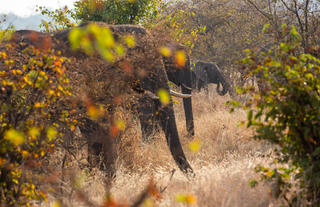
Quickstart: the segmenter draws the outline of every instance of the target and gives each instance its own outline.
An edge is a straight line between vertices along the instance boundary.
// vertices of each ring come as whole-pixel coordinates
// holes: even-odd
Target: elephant
[[[176,85],[181,87],[181,92],[185,95],[190,95],[188,96],[179,97],[183,98],[183,102],[186,120],[186,127],[189,135],[193,137],[195,133],[194,130],[194,125],[192,105],[191,94],[192,89],[191,72],[189,56],[187,55],[185,47],[180,44],[176,43],[170,43],[168,47],[171,51],[172,54],[176,54],[177,51],[183,51],[186,55],[186,61],[184,67],[178,67],[175,62],[175,57],[174,55],[167,57],[164,56],[163,59],[169,82],[170,81]],[[147,100],[143,100],[143,102],[139,105],[141,106],[139,110],[141,112],[139,116],[142,134],[142,138],[144,142],[148,142],[155,129],[157,129],[157,123],[159,119],[156,110],[152,104],[146,104],[150,107],[145,107]]]
[[[77,27],[85,30],[89,28],[93,25],[102,28],[108,28],[114,36],[115,41],[119,42],[126,36],[131,35],[135,40],[135,46],[124,46],[126,51],[125,55],[117,57],[114,61],[109,62],[102,58],[96,51],[90,55],[86,54],[83,50],[72,50],[70,47],[69,35],[73,28],[63,30],[51,33],[45,33],[29,30],[24,30],[16,31],[13,35],[12,41],[16,45],[16,52],[20,53],[29,45],[39,48],[43,54],[49,49],[53,50],[57,54],[67,57],[71,60],[66,63],[66,73],[74,89],[74,94],[79,94],[77,100],[83,105],[87,103],[103,104],[108,107],[108,112],[103,121],[99,120],[93,120],[84,113],[79,114],[78,122],[81,133],[89,140],[98,140],[91,142],[88,151],[92,151],[95,154],[102,150],[106,156],[115,150],[111,148],[114,139],[109,132],[114,120],[113,111],[119,104],[117,100],[130,100],[133,106],[143,102],[145,107],[147,102],[157,111],[160,125],[165,134],[166,140],[172,156],[181,171],[188,175],[194,175],[193,169],[186,158],[180,142],[175,119],[172,100],[166,105],[161,103],[156,94],[161,89],[169,91],[168,79],[162,58],[156,47],[156,41],[144,27],[133,25],[110,25],[100,22],[89,23],[85,23]],[[114,157],[105,157],[104,164],[108,167],[114,163]],[[79,106],[79,111],[83,110],[83,106]],[[93,37],[89,34],[89,38],[94,41]]]
[[[230,87],[229,83],[226,81],[218,66],[216,64],[208,62],[198,61],[195,65],[194,69],[191,76],[192,76],[192,83],[193,89],[197,89],[199,91],[203,88],[208,92],[208,84],[213,83],[217,84],[216,92],[221,96],[223,96],[229,91]],[[220,88],[220,83],[224,89],[220,90]]]

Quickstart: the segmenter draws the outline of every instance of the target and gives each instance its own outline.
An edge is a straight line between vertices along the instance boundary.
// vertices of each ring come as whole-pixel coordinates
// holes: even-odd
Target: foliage
[[[250,101],[241,106],[248,111],[247,126],[255,128],[256,132],[255,138],[266,140],[277,145],[279,149],[274,163],[282,163],[281,167],[277,166],[273,169],[258,166],[256,170],[262,173],[262,179],[267,180],[274,180],[277,186],[274,190],[277,197],[285,198],[289,204],[294,206],[301,205],[320,206],[320,182],[319,178],[320,170],[320,159],[319,155],[320,149],[319,141],[320,131],[320,97],[319,93],[320,89],[320,59],[309,54],[301,53],[301,37],[293,26],[291,30],[286,26],[282,26],[282,31],[290,31],[286,38],[277,46],[265,53],[256,54],[247,49],[247,57],[242,60],[243,67],[250,74],[258,77],[259,89],[252,86],[245,88],[240,88],[239,92],[251,95]],[[256,181],[251,181],[251,185],[255,185]],[[233,102],[234,106],[241,103]]]
[[[131,35],[127,35],[122,37],[116,42],[110,29],[105,27],[101,27],[95,24],[88,24],[88,26],[84,28],[74,28],[70,33],[69,38],[72,49],[76,50],[81,49],[88,55],[92,55],[97,52],[107,61],[112,62],[116,57],[120,57],[124,55],[126,51],[124,46],[130,48],[134,47],[136,43],[134,39]]]
[[[49,22],[43,20],[40,26],[44,31],[49,32],[60,30],[72,27],[81,22],[85,22],[92,21],[96,22],[99,21],[104,22],[108,24],[146,24],[158,16],[158,14],[163,6],[161,0],[93,0],[79,0],[74,3],[75,9],[70,9],[67,7],[62,8],[52,11],[47,8],[43,6],[39,6],[36,11],[40,11],[42,15],[48,16],[52,21],[47,21]]]
[[[32,47],[25,48],[22,53],[16,52],[24,45],[7,44],[3,43],[0,48],[0,89],[1,91],[0,100],[0,182],[1,206],[28,206],[33,199],[40,200],[46,199],[46,193],[38,187],[37,183],[41,181],[38,172],[43,166],[43,162],[44,158],[54,151],[56,143],[60,139],[63,125],[73,126],[74,121],[68,117],[70,112],[65,109],[64,102],[66,98],[71,96],[70,89],[68,85],[69,81],[66,77],[64,63],[68,60],[56,55],[51,51],[40,51]]]
[[[164,30],[181,43],[192,49],[190,56],[193,62],[200,60],[210,62],[215,62],[222,70],[229,83],[233,85],[237,84],[239,76],[235,62],[245,56],[243,49],[255,47],[262,48],[270,38],[265,34],[261,33],[265,20],[253,9],[248,6],[244,1],[240,0],[201,1],[196,0],[190,1],[180,1],[167,6],[155,23],[154,29],[158,29],[161,33]]]
[[[305,52],[311,49],[313,44],[319,44],[319,37],[318,33],[319,21],[319,13],[320,15],[319,6],[319,1],[317,0],[311,1],[313,0],[271,0],[264,1],[254,0],[246,0],[247,4],[257,11],[259,15],[263,17],[270,25],[270,30],[272,35],[276,38],[280,38],[282,33],[281,24],[287,24],[294,25],[301,36],[301,45]]]
[[[51,21],[48,21],[42,20],[42,24],[40,24],[40,27],[43,31],[50,32],[61,30],[72,27],[76,25],[76,17],[75,13],[66,6],[64,8],[60,8],[53,11],[52,11],[47,8],[43,6],[39,6],[36,10],[36,12],[39,11],[41,12],[41,15],[48,16]]]
[[[158,33],[167,33],[177,41],[191,49],[193,48],[195,44],[199,39],[198,33],[204,32],[206,28],[202,25],[198,24],[199,25],[190,24],[190,19],[196,14],[193,12],[194,6],[188,3],[190,2],[176,1],[167,1],[167,3],[162,6],[158,17],[152,23],[152,25],[147,25],[154,30],[158,31]]]
[[[157,16],[159,4],[162,2],[159,0],[101,0],[80,0],[75,2],[75,11],[76,17],[82,21],[100,21],[104,22],[108,24],[137,24],[145,22]]]

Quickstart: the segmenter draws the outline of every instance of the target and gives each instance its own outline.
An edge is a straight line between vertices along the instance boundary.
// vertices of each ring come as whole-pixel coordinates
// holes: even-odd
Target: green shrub
[[[140,1],[132,0],[80,0],[75,2],[75,13],[77,18],[83,21],[102,21],[109,24],[137,24],[143,22],[147,22],[147,20],[156,16],[158,7],[161,1],[155,0],[138,0]]]
[[[255,138],[268,141],[276,145],[277,151],[274,162],[282,164],[272,169],[259,166],[255,169],[262,174],[262,179],[271,180],[276,180],[278,192],[273,192],[288,202],[288,205],[320,206],[320,94],[320,59],[309,54],[305,54],[301,52],[300,41],[300,36],[293,26],[291,30],[284,26],[283,31],[289,31],[287,37],[271,50],[257,54],[248,50],[246,58],[242,60],[242,67],[251,75],[256,76],[261,89],[252,86],[245,88],[238,89],[240,93],[251,94],[249,101],[242,105],[237,102],[233,102],[234,106],[240,105],[248,111],[247,123],[247,127],[252,127],[256,130]],[[251,182],[252,185],[257,182]]]

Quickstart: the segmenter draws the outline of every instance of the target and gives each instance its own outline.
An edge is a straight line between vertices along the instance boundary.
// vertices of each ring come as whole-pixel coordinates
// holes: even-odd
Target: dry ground
[[[253,169],[259,163],[267,164],[271,162],[272,148],[264,143],[251,140],[252,131],[238,125],[240,121],[246,118],[245,112],[240,110],[230,114],[225,102],[230,99],[229,95],[220,98],[215,92],[215,86],[211,86],[209,97],[202,92],[193,94],[193,104],[196,136],[192,138],[187,136],[182,101],[175,104],[175,109],[178,128],[185,152],[196,174],[195,179],[187,179],[177,168],[168,150],[163,133],[156,135],[157,139],[151,144],[142,144],[140,140],[140,128],[137,120],[133,120],[119,145],[120,157],[117,164],[117,175],[110,191],[116,202],[132,204],[146,187],[152,177],[158,188],[167,187],[161,195],[161,199],[157,200],[151,199],[146,200],[143,206],[215,206],[219,207],[254,206],[278,206],[272,202],[270,194],[270,186],[266,184],[260,184],[252,189],[247,183],[253,178],[258,178]],[[92,202],[99,203],[105,198],[105,193],[102,173],[97,170],[90,171],[84,170],[78,170],[77,174],[82,178],[80,184],[82,189]],[[71,193],[70,188],[65,187],[63,199],[67,206],[87,206]],[[201,147],[198,152],[192,152],[187,145],[194,140],[200,141]],[[179,195],[189,195],[191,204],[176,201]],[[173,169],[177,169],[172,177],[171,173]],[[193,197],[196,201],[191,205]]]

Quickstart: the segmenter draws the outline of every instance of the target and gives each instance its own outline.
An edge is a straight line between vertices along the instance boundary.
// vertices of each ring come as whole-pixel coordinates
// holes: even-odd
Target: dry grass
[[[239,126],[239,122],[246,119],[246,112],[239,110],[231,114],[225,102],[229,99],[228,95],[223,97],[218,96],[214,90],[216,86],[211,86],[209,97],[202,92],[193,95],[193,105],[195,122],[196,140],[200,140],[201,148],[199,152],[195,153],[188,148],[188,143],[193,139],[186,136],[185,119],[181,100],[175,106],[176,118],[180,136],[186,155],[194,169],[197,176],[189,181],[178,169],[170,180],[171,170],[177,168],[167,147],[163,133],[158,134],[159,139],[155,140],[153,144],[142,144],[140,140],[140,129],[137,120],[133,120],[118,146],[120,157],[117,164],[117,175],[110,191],[116,201],[129,204],[136,200],[138,196],[152,177],[158,188],[167,187],[160,200],[147,200],[145,206],[152,204],[156,206],[188,206],[188,204],[176,202],[176,195],[183,194],[188,194],[196,196],[196,201],[192,206],[276,206],[269,195],[270,186],[261,184],[252,189],[248,184],[249,180],[258,177],[252,169],[259,163],[267,164],[272,161],[270,157],[271,147],[251,139],[252,131]],[[95,170],[88,174],[82,184],[85,192],[91,200],[98,203],[103,200],[105,193],[101,171]],[[69,206],[81,206],[77,198],[71,196],[70,198],[64,198]]]

